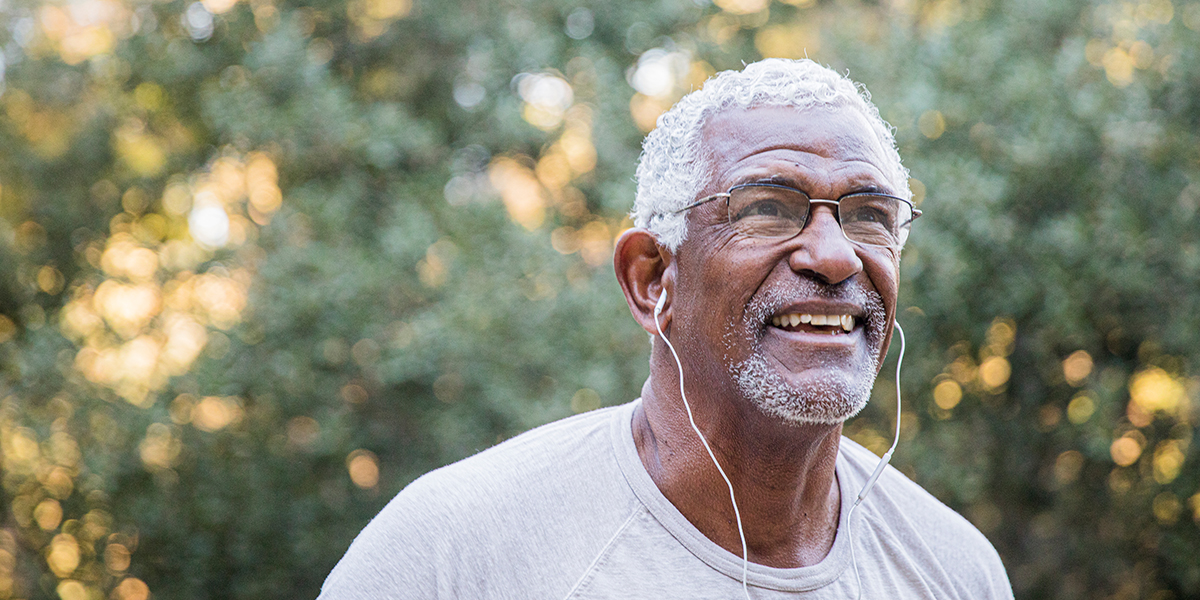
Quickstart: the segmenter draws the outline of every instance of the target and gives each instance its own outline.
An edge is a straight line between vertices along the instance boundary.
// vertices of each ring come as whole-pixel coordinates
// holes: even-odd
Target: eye
[[[850,212],[852,213],[847,216],[847,220],[853,222],[867,222],[887,224],[890,220],[888,215],[885,211],[872,207],[860,207]]]
[[[894,226],[897,210],[897,202],[890,198],[865,195],[863,196],[851,196],[843,199],[840,204],[840,210],[843,226],[854,224],[876,226],[889,229]]]
[[[782,201],[772,198],[759,198],[752,202],[741,208],[736,215],[738,219],[744,218],[763,217],[786,218],[790,216],[790,212]]]

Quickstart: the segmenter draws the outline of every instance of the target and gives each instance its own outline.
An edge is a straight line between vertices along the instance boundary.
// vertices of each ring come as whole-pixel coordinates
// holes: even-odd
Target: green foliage
[[[16,2],[0,7],[5,66],[0,104],[0,212],[0,598],[169,598],[310,598],[359,529],[412,478],[544,422],[637,396],[646,374],[647,338],[629,317],[609,265],[613,238],[625,226],[642,126],[710,73],[767,55],[809,55],[866,83],[897,136],[924,213],[904,254],[901,320],[909,335],[900,467],[977,524],[1001,551],[1019,598],[1186,598],[1200,594],[1200,460],[1192,440],[1200,409],[1200,102],[1200,4],[1185,1],[1031,3],[946,0],[885,3],[729,0],[602,3],[349,1],[154,3],[91,0],[70,4]],[[892,392],[881,383],[875,403],[846,432],[874,449],[886,443]],[[683,61],[662,90],[634,90],[632,72],[663,54]]]

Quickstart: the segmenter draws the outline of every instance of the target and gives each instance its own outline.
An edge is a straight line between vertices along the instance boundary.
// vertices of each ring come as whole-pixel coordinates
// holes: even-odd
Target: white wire
[[[881,459],[876,468],[865,484],[848,512],[847,521],[847,531],[850,545],[852,562],[856,580],[858,600],[862,598],[862,585],[856,559],[852,524],[851,519],[856,509],[870,491],[889,462],[898,444],[900,432],[901,406],[900,373],[905,350],[905,335],[898,322],[894,322],[896,329],[900,335],[901,346],[897,363],[895,380],[897,397],[896,406],[895,437],[891,446]]]
[[[737,523],[743,553],[742,586],[747,600],[751,600],[748,590],[747,576],[748,570],[748,550],[739,510],[736,501],[733,487],[730,480],[718,462],[712,449],[696,424],[684,390],[682,364],[673,346],[663,333],[661,326],[658,319],[659,312],[657,309],[654,316],[656,327],[660,336],[668,346],[674,356],[679,372],[680,393],[692,427],[702,443],[721,476],[727,484]]]
[[[883,456],[872,474],[864,485],[847,514],[847,532],[851,551],[852,565],[855,574],[858,600],[862,598],[862,589],[860,573],[857,564],[853,534],[852,519],[854,512],[874,486],[885,467],[889,464],[893,454],[898,445],[901,421],[901,398],[900,375],[906,347],[905,333],[897,321],[893,323],[900,336],[900,350],[897,362],[895,380],[897,400],[894,439],[889,449]],[[683,380],[683,371],[681,361],[671,342],[665,337],[658,319],[659,311],[655,311],[654,319],[658,333],[671,351],[677,365],[679,376],[680,392],[691,426],[702,443],[728,488],[738,528],[743,554],[742,588],[747,600],[751,600],[749,595],[747,578],[748,568],[748,550],[732,483],[720,465],[706,439],[696,424],[686,396]]]

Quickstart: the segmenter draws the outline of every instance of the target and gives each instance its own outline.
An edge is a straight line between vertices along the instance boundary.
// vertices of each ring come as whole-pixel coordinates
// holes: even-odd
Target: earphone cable
[[[896,389],[896,412],[894,441],[891,446],[881,459],[874,471],[865,484],[848,512],[847,519],[847,532],[849,539],[852,563],[857,586],[857,598],[862,599],[862,584],[856,558],[852,524],[851,520],[856,509],[873,487],[881,474],[890,461],[899,441],[901,418],[901,402],[900,373],[905,351],[906,342],[904,333],[899,323],[894,321],[896,329],[900,336],[901,345],[897,363],[895,379]]]
[[[742,523],[732,484],[725,472],[720,465],[714,453],[706,439],[696,424],[684,390],[683,371],[681,361],[673,346],[664,334],[658,319],[660,309],[656,308],[654,319],[659,335],[667,345],[673,355],[679,371],[679,377],[680,391],[691,426],[699,438],[715,466],[728,487],[741,542],[743,558],[742,579],[742,587],[747,600],[751,600],[749,595],[747,578],[748,570],[748,550]]]

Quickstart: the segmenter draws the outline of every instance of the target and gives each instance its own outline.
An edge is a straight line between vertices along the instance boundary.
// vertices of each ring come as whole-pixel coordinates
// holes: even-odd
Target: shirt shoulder
[[[855,518],[867,522],[885,553],[904,561],[920,572],[921,576],[940,598],[1012,598],[1013,594],[1003,563],[990,541],[971,523],[895,468],[888,466],[859,508]],[[878,464],[879,457],[848,438],[843,438],[840,458],[847,461],[847,471],[856,482],[854,489],[858,489]]]
[[[610,425],[622,412],[619,407],[590,412],[539,427],[477,454],[424,475],[402,490],[362,531],[324,584],[321,599],[410,597],[418,590],[421,597],[563,597],[610,537],[628,517],[636,502],[614,461]]]

